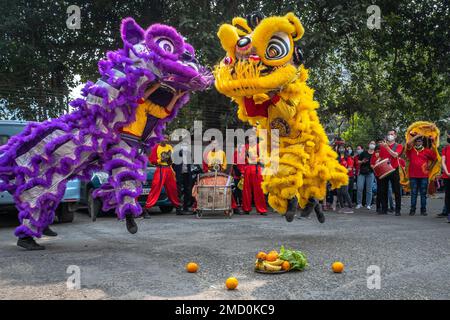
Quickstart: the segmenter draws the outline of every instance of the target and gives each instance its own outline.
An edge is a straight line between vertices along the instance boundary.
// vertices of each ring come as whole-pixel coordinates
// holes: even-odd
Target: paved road
[[[84,213],[78,213],[74,223],[53,226],[61,235],[56,239],[43,238],[40,242],[47,246],[47,251],[26,252],[16,247],[13,233],[14,216],[0,218],[0,235],[0,299],[12,298],[57,299],[288,299],[450,299],[450,224],[431,215],[427,217],[409,217],[379,216],[366,210],[361,210],[352,214],[327,213],[327,223],[321,225],[314,219],[295,220],[291,225],[275,214],[265,217],[255,216],[236,216],[229,220],[197,219],[191,216],[178,217],[172,214],[155,214],[151,220],[139,220],[139,233],[133,236],[127,233],[124,223],[118,222],[112,217],[101,218],[93,224]],[[275,275],[260,275],[252,271],[255,254],[260,250],[278,249],[282,244],[302,250],[308,255],[310,266],[306,272]],[[66,290],[67,267],[71,265],[78,265],[81,271],[81,290]],[[381,290],[368,290],[367,285],[367,269],[371,264],[381,267]],[[237,277],[240,282],[238,291],[224,290],[224,280],[231,275]],[[336,260],[344,261],[346,268],[344,274],[332,274],[330,264]],[[187,274],[183,265],[192,260],[201,264],[198,274]],[[441,209],[442,199],[431,200],[431,211],[435,213]]]

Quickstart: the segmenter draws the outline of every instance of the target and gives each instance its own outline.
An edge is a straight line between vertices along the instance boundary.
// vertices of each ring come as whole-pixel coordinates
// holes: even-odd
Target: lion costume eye
[[[290,40],[288,34],[280,32],[273,35],[273,36],[269,41],[266,49],[265,56],[266,60],[279,60],[285,57],[290,53],[291,49]]]
[[[175,47],[173,43],[169,38],[163,37],[159,37],[155,38],[155,41],[158,46],[166,52],[171,53],[172,53],[175,51]]]

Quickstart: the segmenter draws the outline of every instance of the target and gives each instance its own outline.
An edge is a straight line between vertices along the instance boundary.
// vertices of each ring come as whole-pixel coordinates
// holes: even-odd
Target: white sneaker
[[[361,209],[362,207],[362,205],[358,204],[356,207],[356,209]]]
[[[371,210],[372,209],[370,205],[369,204],[366,208],[369,210]]]

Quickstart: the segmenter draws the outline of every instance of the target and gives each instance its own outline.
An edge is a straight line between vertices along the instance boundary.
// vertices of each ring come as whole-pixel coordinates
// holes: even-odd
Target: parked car
[[[80,192],[81,182],[76,179],[75,180],[69,181],[66,187],[65,195],[56,212],[56,217],[58,222],[65,223],[72,222],[74,218],[74,212],[77,208],[76,204],[79,202],[81,193]],[[0,146],[7,143],[10,137],[21,133],[28,122],[20,121],[8,121],[0,120]],[[6,192],[0,192],[0,213],[7,212],[7,209],[14,208],[15,204],[14,200],[11,194],[5,191]]]
[[[108,214],[102,211],[102,204],[100,199],[94,199],[92,195],[95,190],[99,188],[103,184],[107,182],[109,175],[103,171],[94,173],[90,182],[81,187],[81,195],[79,203],[79,208],[86,208],[87,206],[89,216],[94,219],[99,215]],[[156,170],[155,166],[149,163],[147,167],[147,179],[143,186],[143,193],[139,196],[138,201],[142,207],[144,207],[151,188],[151,184]],[[174,208],[168,197],[164,187],[155,206],[159,207],[160,211],[163,213],[168,213],[172,212]],[[197,174],[201,172],[201,166],[195,164],[192,173],[193,181],[196,181]]]

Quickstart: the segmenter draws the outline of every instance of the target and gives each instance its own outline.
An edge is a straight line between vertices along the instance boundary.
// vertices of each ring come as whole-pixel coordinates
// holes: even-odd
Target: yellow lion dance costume
[[[320,104],[313,99],[313,91],[306,83],[309,74],[302,64],[302,55],[300,49],[294,46],[294,42],[302,38],[304,30],[299,20],[292,12],[283,17],[279,16],[265,18],[261,13],[253,13],[245,19],[240,17],[234,18],[231,24],[223,24],[217,34],[227,55],[215,70],[215,84],[218,91],[234,100],[239,105],[238,118],[268,132],[269,138],[266,143],[270,144],[270,135],[277,133],[272,129],[278,129],[279,143],[277,169],[273,169],[274,157],[265,164],[263,189],[268,195],[269,204],[278,212],[285,215],[287,221],[292,222],[298,203],[303,210],[301,216],[307,216],[315,209],[321,223],[325,221],[317,200],[325,199],[327,181],[331,182],[333,189],[348,184],[347,170],[337,162],[337,155],[332,149],[316,112]]]
[[[437,177],[441,174],[442,161],[438,149],[440,142],[439,143],[440,135],[440,131],[437,126],[433,123],[425,121],[419,121],[410,125],[407,130],[405,136],[406,144],[409,144],[412,138],[416,136],[421,136],[424,140],[424,147],[430,149],[435,152],[437,156],[436,160],[428,164],[429,177],[428,193],[433,195],[436,191],[435,188],[435,184]],[[400,181],[405,191],[410,192],[409,174],[408,176],[409,166],[409,160],[408,160],[405,168],[400,171]]]

